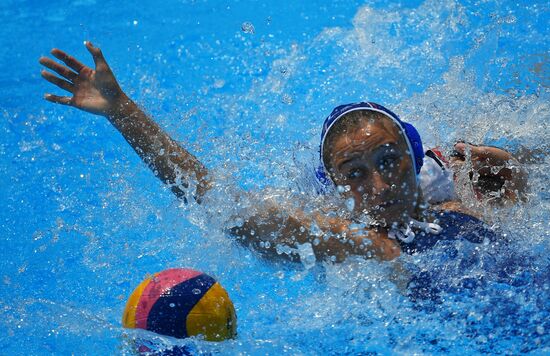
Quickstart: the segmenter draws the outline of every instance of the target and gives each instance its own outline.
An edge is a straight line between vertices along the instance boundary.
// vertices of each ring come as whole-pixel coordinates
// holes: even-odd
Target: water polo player
[[[402,251],[410,253],[432,247],[438,240],[463,238],[479,243],[485,238],[494,239],[496,235],[462,205],[449,190],[452,185],[448,182],[457,172],[442,174],[442,179],[430,179],[432,175],[421,174],[424,161],[424,153],[420,137],[413,126],[402,121],[392,112],[378,104],[365,102],[336,107],[324,123],[321,144],[321,164],[316,173],[325,196],[338,196],[341,203],[337,209],[349,212],[345,214],[334,214],[329,205],[310,214],[300,209],[289,210],[273,204],[252,216],[242,216],[243,223],[230,230],[242,242],[270,256],[283,256],[297,261],[306,256],[340,262],[349,255],[358,255],[388,260],[399,256]],[[199,202],[211,185],[211,179],[205,166],[175,141],[138,107],[121,89],[99,48],[87,42],[86,46],[95,61],[95,70],[84,65],[76,59],[57,49],[52,50],[52,55],[66,64],[62,65],[51,59],[42,57],[39,62],[59,75],[43,70],[42,75],[46,80],[71,93],[71,97],[46,94],[44,99],[107,117],[159,178],[170,186],[175,195],[184,200],[191,196]],[[477,169],[467,171],[470,177],[489,177],[496,181],[501,199],[514,200],[525,190],[525,175],[510,155],[496,148],[479,148],[461,143],[455,146],[456,151],[448,167],[456,167],[465,162],[471,163]],[[490,192],[492,187],[477,183],[479,179],[470,179],[481,194]],[[439,158],[432,151],[430,164],[432,170],[438,174]],[[423,198],[422,189],[426,190],[431,202],[443,204],[428,206]],[[192,188],[189,182],[197,182]]]

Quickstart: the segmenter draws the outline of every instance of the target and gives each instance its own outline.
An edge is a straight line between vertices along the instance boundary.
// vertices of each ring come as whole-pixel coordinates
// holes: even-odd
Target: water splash
[[[0,143],[1,165],[9,180],[0,187],[8,198],[4,208],[10,215],[5,244],[17,251],[16,261],[4,264],[2,281],[19,308],[2,303],[2,314],[10,337],[7,352],[40,343],[54,354],[61,343],[72,346],[72,352],[82,346],[81,336],[88,332],[107,354],[116,348],[122,331],[117,327],[125,299],[145,274],[173,266],[185,266],[207,271],[221,281],[233,297],[239,318],[239,339],[215,346],[199,340],[185,341],[206,352],[239,353],[307,353],[317,349],[329,353],[471,353],[488,352],[515,353],[548,350],[548,256],[550,196],[547,186],[550,171],[549,132],[548,52],[538,44],[548,43],[548,34],[540,29],[547,4],[534,3],[520,7],[512,3],[465,1],[433,1],[408,6],[377,3],[355,9],[353,17],[343,22],[321,22],[314,35],[284,38],[285,30],[275,28],[282,18],[273,14],[268,28],[259,30],[267,15],[249,16],[259,29],[231,25],[229,35],[205,32],[203,25],[180,26],[181,20],[165,12],[163,30],[155,35],[142,19],[133,29],[138,39],[123,37],[131,43],[116,55],[119,45],[111,44],[109,57],[123,86],[175,137],[206,163],[217,180],[204,209],[195,205],[183,206],[153,176],[102,118],[95,118],[58,107],[47,107],[43,113],[27,112],[29,92],[18,103],[18,110],[4,109],[0,128],[6,140]],[[484,207],[492,222],[510,241],[508,247],[461,244],[437,248],[425,255],[406,256],[394,264],[352,258],[342,264],[300,265],[270,263],[234,242],[224,231],[245,211],[261,212],[263,206],[253,199],[235,199],[242,192],[262,191],[264,200],[273,199],[314,211],[325,203],[316,200],[312,173],[317,164],[320,123],[335,105],[366,99],[382,102],[417,126],[428,144],[448,147],[458,139],[501,145],[510,150],[536,151],[534,159],[527,162],[531,185],[530,202],[511,209]],[[411,301],[405,289],[409,272],[434,271],[441,279],[432,287],[441,289],[438,301]],[[30,303],[37,298],[74,305],[71,311],[45,303]],[[527,262],[510,269],[508,264],[515,256]],[[102,323],[80,315],[96,315],[99,307]],[[328,18],[320,7],[316,22]],[[48,326],[56,336],[42,328],[44,316]],[[292,105],[281,99],[291,93]],[[135,14],[136,18],[147,19],[151,14]],[[168,347],[179,342],[162,340]]]

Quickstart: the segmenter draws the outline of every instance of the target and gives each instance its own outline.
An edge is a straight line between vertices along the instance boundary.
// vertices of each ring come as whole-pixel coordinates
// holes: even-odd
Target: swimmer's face
[[[366,211],[379,221],[389,224],[406,220],[413,212],[416,206],[417,189],[413,165],[406,141],[398,127],[390,119],[381,115],[374,118],[366,118],[360,122],[358,127],[343,132],[334,139],[327,162],[332,179],[337,186],[349,187],[349,194],[354,198],[354,208],[356,212]]]

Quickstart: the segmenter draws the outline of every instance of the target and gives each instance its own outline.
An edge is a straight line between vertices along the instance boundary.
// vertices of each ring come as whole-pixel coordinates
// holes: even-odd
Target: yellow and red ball
[[[164,335],[180,338],[201,335],[208,341],[222,341],[236,336],[236,314],[232,303],[227,293],[215,279],[201,272],[189,269],[176,268],[163,271],[155,274],[151,277],[144,280],[133,292],[127,302],[122,321],[124,327],[143,329]]]

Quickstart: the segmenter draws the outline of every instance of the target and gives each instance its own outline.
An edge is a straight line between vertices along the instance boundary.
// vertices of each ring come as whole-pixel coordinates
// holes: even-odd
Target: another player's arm
[[[52,49],[52,55],[66,64],[62,65],[47,57],[40,58],[40,63],[58,74],[58,76],[43,69],[42,75],[46,80],[71,93],[72,97],[46,94],[45,99],[52,102],[71,106],[95,114],[105,116],[121,133],[131,146],[161,180],[170,186],[172,191],[180,198],[185,199],[185,192],[189,185],[189,180],[195,180],[197,184],[195,196],[197,200],[209,189],[208,171],[196,158],[173,139],[123,92],[99,48],[87,41],[86,46],[92,55],[95,63],[95,70],[84,65],[73,57],[58,49]]]

